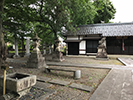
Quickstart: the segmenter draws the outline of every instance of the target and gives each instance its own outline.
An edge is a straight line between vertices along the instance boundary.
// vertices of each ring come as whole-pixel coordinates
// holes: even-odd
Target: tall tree
[[[94,7],[90,1],[90,0],[56,0],[37,0],[35,3],[30,6],[32,10],[31,11],[32,14],[36,14],[31,18],[35,21],[40,23],[40,30],[46,30],[45,32],[45,36],[51,35],[51,36],[55,35],[54,36],[54,40],[58,39],[57,38],[57,35],[63,32],[64,29],[69,30],[74,30],[74,28],[73,26],[84,24],[91,23],[93,23],[93,19],[96,12],[95,11]],[[54,34],[52,35],[50,34]]]
[[[105,23],[109,23],[109,20],[114,19],[114,16],[116,12],[116,10],[113,5],[111,1],[109,0],[95,0],[94,2],[94,6],[95,6],[97,10],[97,14],[94,19],[94,23],[101,23],[101,21],[104,21]]]
[[[28,30],[32,32],[30,33],[37,32],[38,34],[41,38],[46,38],[43,40],[48,41],[49,41],[53,43],[55,42],[52,40],[56,40],[58,35],[64,32],[64,30],[75,30],[74,26],[91,23],[93,23],[93,19],[96,13],[95,8],[91,0],[27,0],[6,0],[5,7],[6,16],[4,22],[4,27],[9,30],[10,30],[10,33],[13,33],[18,35],[19,31],[20,33],[23,31],[28,32]],[[31,31],[28,27],[26,31],[25,28],[22,28],[22,26],[24,26],[27,25],[26,27],[31,25]],[[34,27],[32,27],[32,24],[35,24]],[[37,26],[36,24],[37,22]]]
[[[3,32],[2,23],[3,9],[4,5],[4,0],[0,0],[0,67],[1,65],[1,64],[5,62],[6,58],[6,48],[4,40],[4,36]]]
[[[29,21],[32,19],[29,19],[28,12],[26,11],[30,11],[28,9],[29,1],[27,1],[28,3],[27,5],[26,0],[7,0],[5,1],[4,10],[6,14],[4,15],[6,15],[3,20],[3,26],[7,31],[8,29],[8,33],[11,32],[9,33],[11,34],[6,34],[6,38],[4,39],[8,39],[6,41],[8,40],[10,42],[14,42],[15,39],[17,39],[21,44],[23,51],[25,47],[24,46],[24,37],[30,34],[26,34],[28,33],[32,30],[29,29],[32,27],[29,27]],[[14,37],[11,37],[12,36]]]

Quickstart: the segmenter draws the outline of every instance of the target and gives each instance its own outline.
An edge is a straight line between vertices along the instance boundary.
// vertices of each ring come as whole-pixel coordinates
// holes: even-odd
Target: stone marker
[[[93,89],[93,88],[85,85],[73,83],[70,85],[69,86],[69,87],[79,89],[85,91],[91,92]]]

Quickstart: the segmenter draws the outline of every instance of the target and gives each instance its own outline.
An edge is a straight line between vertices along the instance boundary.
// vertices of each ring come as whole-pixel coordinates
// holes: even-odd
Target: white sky
[[[111,21],[119,23],[117,22],[133,22],[133,0],[110,0],[113,4],[116,9],[115,19],[111,20]]]

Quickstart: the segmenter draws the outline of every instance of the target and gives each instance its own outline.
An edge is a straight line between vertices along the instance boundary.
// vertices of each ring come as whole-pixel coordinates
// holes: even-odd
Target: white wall
[[[67,37],[67,40],[78,40],[78,36],[74,36],[76,37]]]
[[[79,50],[82,50],[78,52],[80,53],[78,54],[86,54],[86,41],[81,41],[79,45]],[[83,52],[83,50],[84,50],[84,51]]]

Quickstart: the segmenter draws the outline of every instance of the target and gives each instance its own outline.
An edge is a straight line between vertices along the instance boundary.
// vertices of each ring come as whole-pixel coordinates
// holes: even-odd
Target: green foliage
[[[55,43],[55,39],[57,39],[57,36],[67,31],[76,31],[75,27],[79,25],[95,23],[98,23],[102,21],[109,22],[110,19],[114,18],[114,15],[116,11],[112,4],[109,0],[96,0],[93,2],[90,0],[27,0],[6,0],[5,2],[4,9],[5,13],[3,15],[3,26],[5,30],[5,41],[8,42],[14,43],[14,39],[17,39],[21,45],[21,46],[24,50],[24,44],[25,42],[24,37],[28,36],[29,37],[33,37],[35,33],[38,33],[38,36],[42,39],[41,41],[41,45],[45,44],[44,43],[44,42],[49,45],[49,44],[53,44]]]
[[[116,10],[113,5],[111,1],[109,0],[95,0],[94,2],[94,6],[95,6],[97,10],[97,14],[94,19],[94,23],[101,23],[101,21],[104,21],[105,23],[109,23],[109,20],[114,19],[114,16],[116,12]]]
[[[62,55],[66,55],[66,47],[65,45],[63,50],[60,51],[64,54]]]

